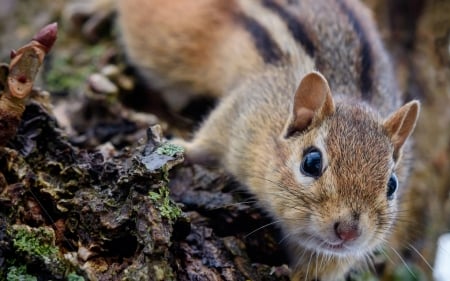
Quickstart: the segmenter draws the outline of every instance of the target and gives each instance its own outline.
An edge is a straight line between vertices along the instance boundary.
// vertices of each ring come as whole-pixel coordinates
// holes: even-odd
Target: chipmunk
[[[290,253],[292,280],[339,280],[352,268],[369,260],[373,251],[382,247],[392,230],[397,215],[399,194],[404,187],[409,167],[405,160],[410,152],[406,143],[414,128],[419,114],[420,102],[412,101],[402,106],[392,66],[380,39],[368,9],[356,0],[196,0],[186,1],[148,0],[119,0],[117,4],[121,32],[128,56],[150,83],[161,91],[172,108],[179,109],[195,94],[207,94],[222,99],[190,142],[181,142],[186,149],[186,156],[191,162],[220,165],[253,193],[261,205],[279,224]]]

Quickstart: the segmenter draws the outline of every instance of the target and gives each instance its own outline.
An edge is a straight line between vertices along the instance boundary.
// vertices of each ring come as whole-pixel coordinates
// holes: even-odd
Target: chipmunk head
[[[275,210],[286,220],[290,241],[319,253],[338,257],[365,256],[385,240],[395,219],[397,211],[396,196],[400,187],[397,172],[401,163],[401,153],[402,147],[414,128],[419,113],[419,103],[415,101],[408,103],[385,119],[364,105],[350,104],[348,100],[334,101],[328,83],[321,74],[313,72],[303,78],[295,94],[291,115],[284,129],[282,140],[286,145],[288,152],[283,166],[286,171],[280,181],[282,186],[288,189],[292,202]]]

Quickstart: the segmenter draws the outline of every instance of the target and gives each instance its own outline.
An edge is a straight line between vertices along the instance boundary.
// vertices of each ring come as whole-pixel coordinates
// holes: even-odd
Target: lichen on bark
[[[24,113],[22,125],[9,147],[0,148],[1,177],[5,179],[0,189],[1,212],[7,226],[6,239],[9,243],[1,245],[3,262],[10,267],[26,264],[28,274],[42,276],[42,271],[53,280],[63,280],[72,271],[81,271],[87,279],[108,280],[112,276],[136,281],[138,276],[160,276],[163,271],[165,280],[171,276],[169,252],[174,224],[181,215],[181,211],[169,216],[160,210],[179,209],[167,195],[167,170],[184,160],[181,153],[161,159],[157,169],[149,170],[144,163],[146,159],[157,153],[161,138],[157,129],[149,130],[149,137],[155,137],[133,153],[124,153],[113,159],[106,159],[98,152],[88,153],[73,146],[64,138],[53,119],[38,103],[30,102]],[[149,193],[165,195],[159,200],[152,199]],[[115,267],[120,259],[127,260],[120,265],[120,269]],[[31,254],[37,256],[32,261],[28,260]],[[111,266],[102,267],[103,263]]]

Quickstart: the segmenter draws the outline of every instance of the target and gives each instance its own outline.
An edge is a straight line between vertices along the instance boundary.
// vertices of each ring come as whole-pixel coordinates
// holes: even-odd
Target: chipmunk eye
[[[304,175],[316,178],[320,177],[322,174],[322,157],[321,153],[318,149],[314,147],[309,147],[305,152],[302,161],[301,165],[300,170]]]
[[[397,189],[398,185],[398,180],[395,174],[396,173],[392,173],[388,181],[387,186],[387,196],[388,200],[392,200],[394,194]]]

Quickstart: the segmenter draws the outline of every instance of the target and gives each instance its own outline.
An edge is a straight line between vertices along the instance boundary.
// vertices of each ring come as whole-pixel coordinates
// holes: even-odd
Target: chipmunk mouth
[[[345,256],[351,253],[351,247],[345,242],[338,242],[334,243],[325,241],[323,241],[319,244],[320,246],[320,250],[328,254],[330,254],[340,256]]]
[[[315,251],[324,253],[328,255],[342,256],[346,256],[352,253],[352,244],[351,246],[348,242],[342,241],[337,241],[335,242],[327,241],[319,237],[314,237],[312,238],[310,237],[306,246],[308,248]]]
[[[339,250],[344,248],[345,246],[344,247],[344,242],[335,244],[327,242],[325,242],[323,243],[323,247],[324,247],[328,249],[334,249]]]

